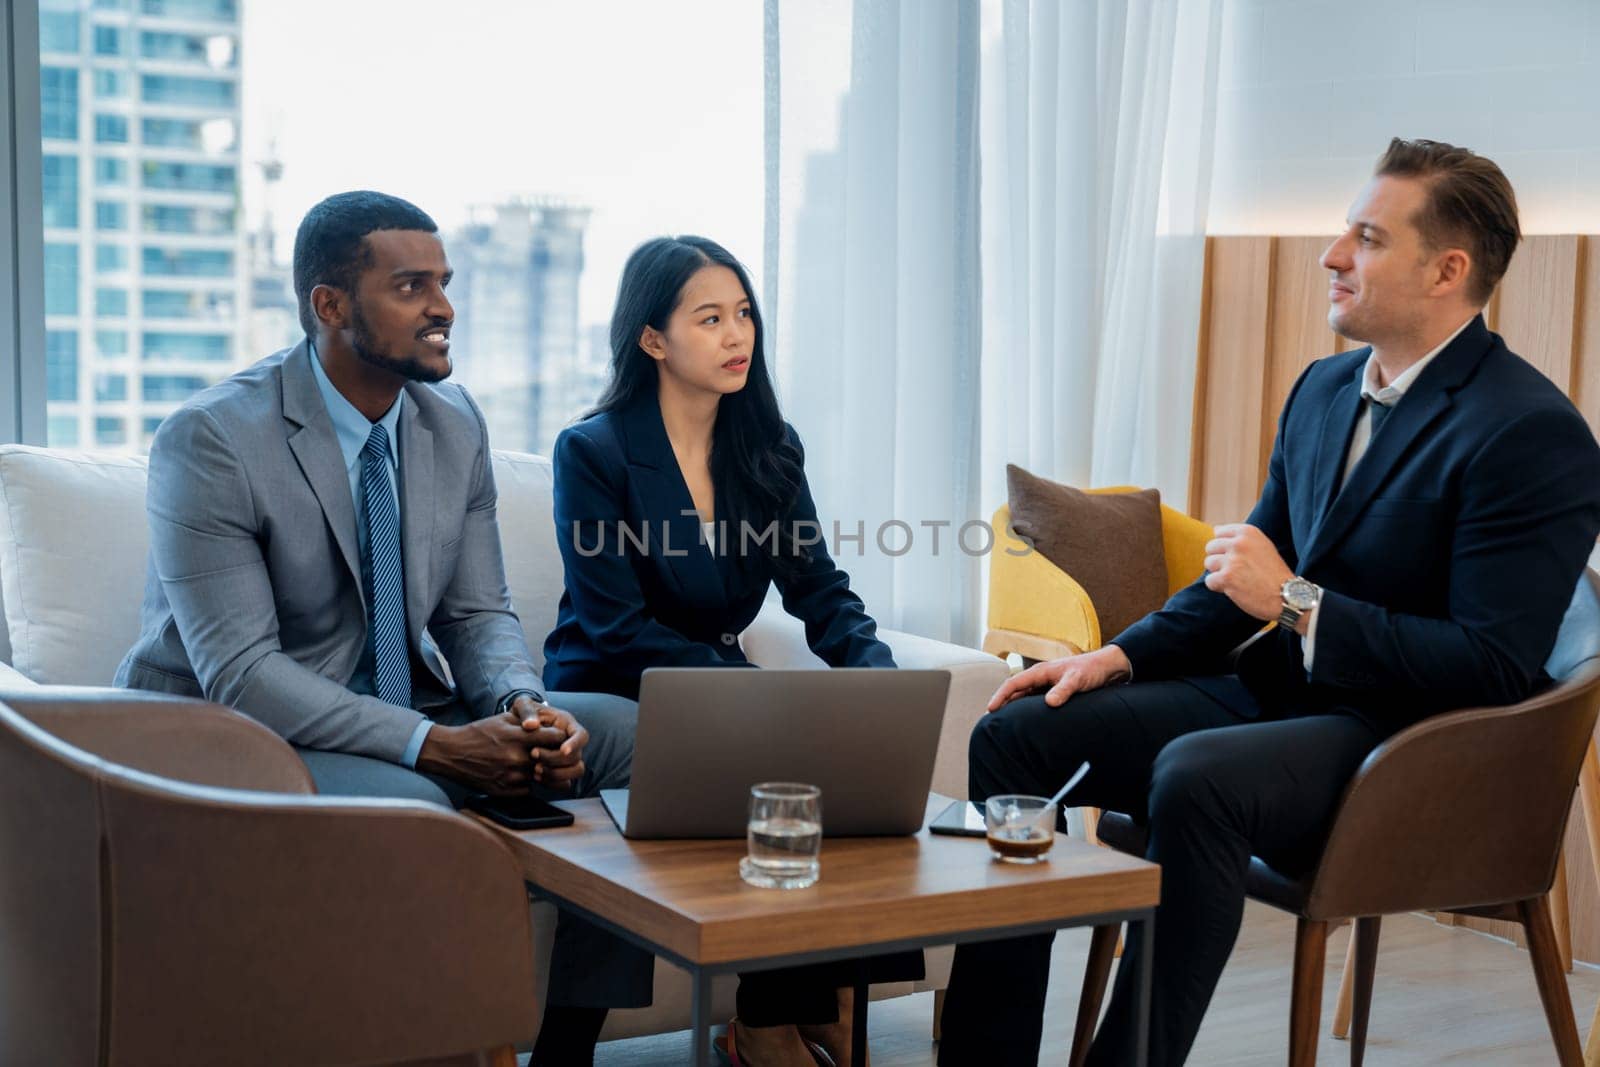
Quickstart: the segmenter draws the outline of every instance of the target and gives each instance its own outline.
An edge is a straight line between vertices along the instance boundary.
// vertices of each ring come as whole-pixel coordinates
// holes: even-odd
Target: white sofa
[[[0,598],[4,607],[0,640],[0,686],[40,684],[107,685],[137,634],[148,543],[144,504],[146,460],[6,444],[0,447]],[[535,658],[542,664],[543,639],[553,625],[564,579],[551,516],[552,467],[544,457],[496,451],[494,459],[499,492],[499,518],[510,590]],[[1002,661],[978,651],[889,630],[879,630],[902,667],[949,669],[952,680],[932,788],[947,795],[966,796],[966,739],[987,698],[1008,674]],[[689,1025],[689,984],[681,971],[658,961],[654,1004],[648,1009],[612,1013],[603,1037],[612,1038],[682,1029]],[[768,667],[822,666],[806,646],[802,627],[773,603],[740,639],[751,661]],[[917,989],[942,988],[948,969],[949,950],[929,952],[927,977]],[[536,954],[546,958],[553,925],[550,907],[535,907]],[[733,981],[726,978],[715,987],[714,1017],[732,1015]],[[874,988],[875,997],[912,991],[903,984]]]

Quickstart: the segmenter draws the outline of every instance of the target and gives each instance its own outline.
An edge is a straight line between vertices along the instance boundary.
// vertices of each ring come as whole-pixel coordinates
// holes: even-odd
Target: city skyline
[[[47,431],[50,444],[142,451],[165,415],[199,389],[223,379],[241,364],[241,329],[249,295],[238,200],[240,137],[238,9],[233,0],[96,0],[44,0],[40,13]]]
[[[747,263],[760,290],[763,195],[762,7],[747,0],[706,0],[690,9],[646,0],[604,0],[578,5],[553,1],[460,0],[445,14],[416,0],[242,1],[244,206],[250,229],[260,218],[265,183],[253,163],[273,145],[284,165],[273,203],[279,255],[287,255],[299,217],[319,198],[348,188],[376,188],[411,200],[435,218],[447,239],[473,221],[473,211],[520,200],[560,198],[590,208],[577,314],[580,331],[607,321],[625,256],[641,242],[664,233],[696,232],[717,239]],[[427,43],[429,61],[404,65],[422,40]],[[321,70],[338,82],[332,93]]]
[[[546,451],[562,424],[594,402],[609,353],[601,346],[622,261],[637,243],[665,232],[703,232],[757,261],[762,220],[760,10],[735,0],[714,0],[691,20],[647,0],[608,0],[588,7],[464,0],[442,24],[430,15],[426,83],[394,64],[418,25],[419,3],[354,0],[315,7],[301,0],[41,0],[41,37],[49,441],[57,445],[144,451],[164,416],[195,392],[300,338],[289,260],[297,223],[311,203],[344,188],[376,188],[406,197],[434,216],[458,273],[457,379],[478,394],[501,447]],[[680,58],[695,51],[738,62],[685,67]],[[618,43],[606,35],[621,19],[634,30]],[[559,102],[532,112],[514,104],[527,99]],[[538,136],[517,136],[523,121],[538,127]],[[333,71],[340,89],[312,75]]]

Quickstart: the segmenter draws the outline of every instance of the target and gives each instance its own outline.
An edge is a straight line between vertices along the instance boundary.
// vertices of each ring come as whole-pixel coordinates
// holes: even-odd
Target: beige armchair
[[[217,705],[148,695],[40,687],[0,695],[0,853],[9,859],[0,887],[0,1060],[7,1064],[234,1064],[511,1063],[510,1045],[530,1039],[538,1022],[526,892],[513,858],[488,830],[456,814],[421,803],[315,797],[304,766],[285,743],[255,722]]]

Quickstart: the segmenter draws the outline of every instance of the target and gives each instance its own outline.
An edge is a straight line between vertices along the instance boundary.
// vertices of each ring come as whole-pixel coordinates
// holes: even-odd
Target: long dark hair
[[[779,529],[776,544],[750,550],[771,552],[775,567],[788,573],[811,558],[785,525],[802,481],[801,455],[788,436],[765,357],[763,324],[746,269],[736,258],[718,243],[698,235],[654,238],[638,247],[625,262],[610,327],[610,380],[590,415],[620,411],[643,399],[656,404],[660,378],[657,364],[639,343],[646,326],[664,332],[690,278],[704,266],[724,266],[735,273],[750,304],[754,343],[744,389],[721,397],[713,432],[710,466],[720,520],[729,520],[726,529],[741,567],[750,562],[741,550],[740,523],[749,523],[760,534],[776,519]]]

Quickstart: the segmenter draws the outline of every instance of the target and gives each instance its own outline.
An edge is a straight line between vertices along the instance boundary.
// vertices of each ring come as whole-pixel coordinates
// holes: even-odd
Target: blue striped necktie
[[[374,425],[361,454],[362,511],[367,531],[365,565],[376,696],[388,703],[409,707],[411,703],[411,683],[405,624],[405,606],[400,520],[387,469],[390,444],[386,430],[381,424]]]

